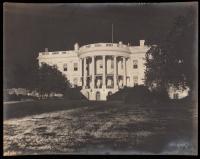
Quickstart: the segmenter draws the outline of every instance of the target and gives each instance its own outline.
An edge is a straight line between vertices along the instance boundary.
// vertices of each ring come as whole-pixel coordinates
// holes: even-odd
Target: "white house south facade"
[[[40,52],[38,58],[40,67],[42,63],[46,63],[52,66],[56,66],[58,70],[62,72],[66,77],[69,81],[72,87],[81,86],[82,88],[81,92],[85,96],[90,100],[106,100],[108,95],[117,92],[121,88],[125,86],[129,87],[133,87],[135,85],[139,85],[144,84],[144,76],[145,64],[144,66],[145,59],[145,55],[149,48],[144,44],[145,40],[140,40],[140,46],[132,46],[126,45],[121,42],[117,43],[97,43],[83,46],[79,47],[77,43],[74,46],[74,50],[66,51],[60,51],[48,52],[47,48],[44,52]]]
[[[82,87],[81,92],[87,99],[92,100],[106,100],[108,95],[110,95],[116,92],[121,88],[125,86],[129,87],[133,87],[135,85],[140,85],[144,84],[145,60],[145,56],[146,52],[151,48],[146,46],[144,40],[140,40],[140,46],[131,46],[128,44],[126,45],[121,42],[117,43],[97,43],[86,45],[80,47],[77,43],[74,46],[74,50],[66,51],[60,51],[48,52],[47,48],[44,52],[40,52],[38,58],[40,67],[42,63],[46,63],[51,66],[56,66],[58,70],[62,72],[66,77],[69,81],[72,87],[80,86]]]

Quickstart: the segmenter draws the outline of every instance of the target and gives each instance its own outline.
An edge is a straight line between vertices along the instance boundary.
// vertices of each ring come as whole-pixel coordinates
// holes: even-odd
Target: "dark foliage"
[[[55,67],[50,66],[46,64],[42,64],[42,65],[38,70],[36,77],[35,86],[34,84],[35,89],[39,92],[41,98],[43,98],[45,94],[50,95],[50,93],[62,93],[62,94],[67,91],[68,91],[69,94],[68,88],[70,88],[70,85],[66,77]]]
[[[157,90],[150,91],[147,86],[139,85],[132,88],[128,88],[126,87],[118,92],[115,93],[108,97],[109,102],[110,101],[114,101],[117,100],[124,101],[125,103],[149,105],[150,104],[157,104],[162,103],[169,102],[169,97],[167,91],[163,91]]]
[[[192,90],[195,77],[195,65],[197,64],[195,61],[195,49],[196,41],[195,34],[196,27],[195,20],[195,14],[192,9],[191,11],[182,16],[177,17],[174,21],[174,25],[172,27],[167,33],[160,41],[157,46],[152,46],[146,55],[146,64],[145,79],[145,83],[148,87],[152,87],[156,85],[157,89],[167,90],[171,84],[176,87],[182,87],[189,86]]]
[[[19,94],[18,95],[14,93],[15,94],[5,94],[4,99],[4,101],[15,101],[30,100],[38,100],[38,98],[34,96],[31,96]]]
[[[150,102],[151,98],[151,93],[147,87],[145,86],[136,86],[127,90],[128,91],[126,96],[125,97],[125,103],[132,103],[137,104],[146,103]]]
[[[74,88],[70,88],[66,91],[64,93],[64,98],[66,99],[75,100],[79,100],[86,99],[84,100],[88,99],[80,92],[81,88],[82,87],[76,87]]]

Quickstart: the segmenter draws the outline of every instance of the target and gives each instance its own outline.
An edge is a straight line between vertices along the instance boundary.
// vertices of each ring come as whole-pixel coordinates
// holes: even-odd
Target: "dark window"
[[[114,67],[114,61],[112,59],[111,64],[111,69],[115,68]]]
[[[63,67],[63,71],[67,71],[67,64],[64,64]]]
[[[133,69],[137,69],[138,67],[138,60],[133,60]]]
[[[77,71],[78,69],[78,63],[74,63],[74,71]]]
[[[104,61],[100,61],[100,68],[103,68],[103,63],[102,62]]]
[[[106,44],[106,46],[113,46],[113,44]]]
[[[121,69],[123,69],[123,62],[121,60]]]

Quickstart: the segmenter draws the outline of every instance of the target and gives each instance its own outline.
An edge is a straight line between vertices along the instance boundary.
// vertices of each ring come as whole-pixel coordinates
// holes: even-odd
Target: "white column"
[[[92,67],[90,68],[92,68],[91,72],[92,70],[92,89],[94,89],[95,85],[95,56],[92,56]]]
[[[105,55],[102,56],[103,64],[103,71],[102,84],[102,88],[104,88],[105,90],[106,86],[106,68]]]
[[[86,70],[87,72],[86,67],[87,67],[86,62],[86,58],[82,59],[84,60],[84,77],[83,75],[84,85],[83,85],[85,89],[86,85],[87,74]]]
[[[114,56],[114,78],[113,76],[114,82],[114,89],[117,89],[117,78],[116,73],[117,75],[117,69],[116,64],[117,66],[116,60],[116,56]]]
[[[123,57],[123,86],[126,86],[126,59],[127,58]]]
[[[80,77],[82,79],[83,77],[83,70],[82,69],[83,61],[80,57],[79,63],[79,67]],[[83,80],[81,80],[81,83],[80,81],[80,86],[83,86]]]

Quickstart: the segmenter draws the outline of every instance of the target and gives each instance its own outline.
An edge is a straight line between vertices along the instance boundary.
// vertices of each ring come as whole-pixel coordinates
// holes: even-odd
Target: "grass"
[[[37,154],[73,153],[84,154],[116,154],[120,153],[131,154],[191,154],[198,153],[192,140],[193,138],[193,117],[191,111],[183,107],[166,105],[161,107],[157,106],[126,105],[121,102],[99,102],[77,101],[53,100],[51,101],[38,101],[12,104],[8,105],[4,105],[4,111],[6,107],[6,118],[4,118],[4,155]]]

